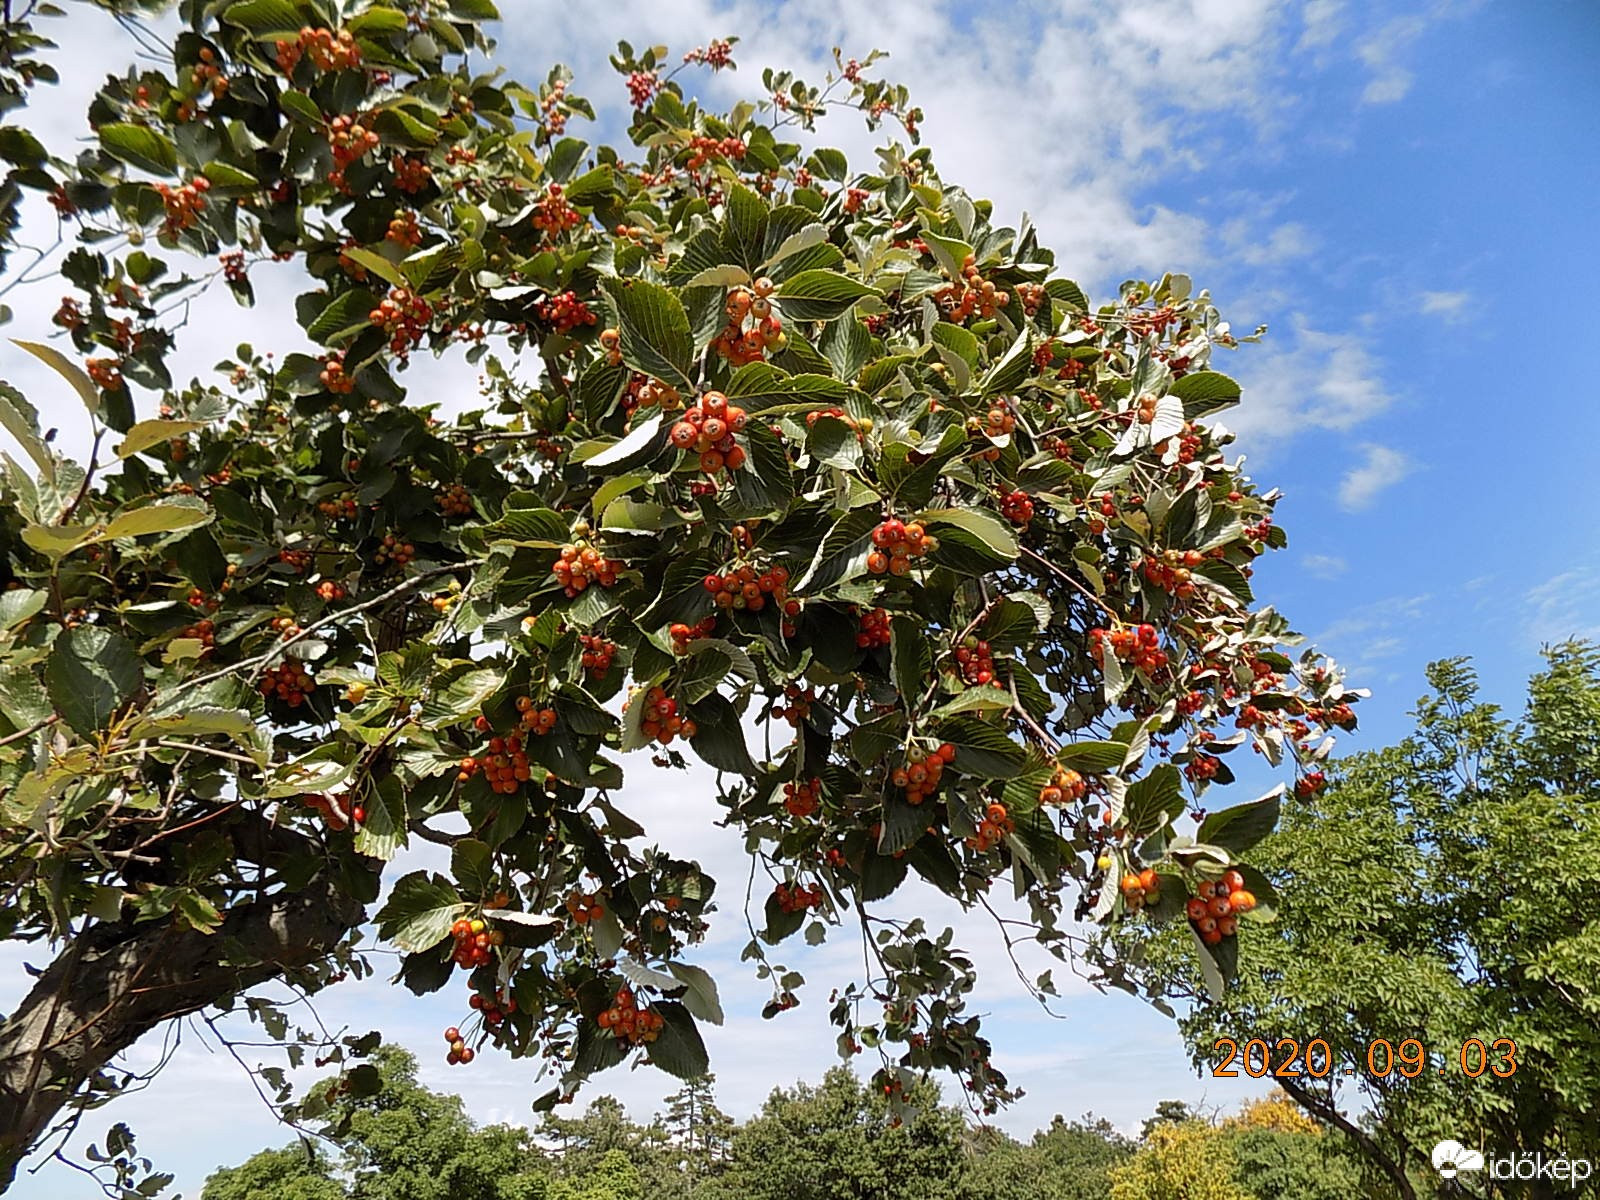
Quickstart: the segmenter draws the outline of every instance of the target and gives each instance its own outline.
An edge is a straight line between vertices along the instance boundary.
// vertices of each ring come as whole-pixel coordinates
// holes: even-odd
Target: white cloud
[[[1318,579],[1333,580],[1345,574],[1348,564],[1343,558],[1324,554],[1308,554],[1301,557],[1301,566],[1309,574]]]
[[[1362,102],[1368,104],[1396,103],[1408,94],[1415,78],[1413,73],[1396,60],[1427,28],[1429,21],[1418,14],[1391,19],[1357,47],[1358,56],[1373,73],[1362,94]]]
[[[1347,510],[1354,511],[1368,507],[1383,490],[1397,483],[1412,471],[1412,464],[1404,454],[1390,447],[1369,443],[1363,447],[1366,457],[1364,463],[1346,473],[1339,485],[1338,496],[1340,505]]]
[[[1600,623],[1594,598],[1600,586],[1600,570],[1586,566],[1558,574],[1528,589],[1523,596],[1526,613],[1526,632],[1530,640],[1540,645],[1555,644],[1570,639],[1600,640]]]
[[[1419,303],[1419,311],[1424,315],[1436,315],[1448,320],[1454,320],[1460,317],[1471,298],[1471,293],[1464,291],[1425,291],[1420,294]]]
[[[1342,28],[1343,0],[1308,0],[1301,12],[1302,30],[1295,49],[1308,50],[1324,48],[1336,40]]]
[[[1252,449],[1293,438],[1314,429],[1348,431],[1382,413],[1393,401],[1382,380],[1382,370],[1363,336],[1353,333],[1328,333],[1311,328],[1302,313],[1291,318],[1292,333],[1285,344],[1269,334],[1264,347],[1246,347],[1236,368],[1245,386],[1243,402],[1224,416],[1228,427],[1240,435],[1241,443]]]

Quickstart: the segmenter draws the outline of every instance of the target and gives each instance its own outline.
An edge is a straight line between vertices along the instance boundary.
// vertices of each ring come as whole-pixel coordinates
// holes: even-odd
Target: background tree
[[[371,1058],[374,1075],[358,1074],[361,1096],[344,1093],[343,1080],[332,1079],[314,1088],[334,1097],[318,1132],[336,1140],[342,1151],[338,1160],[300,1144],[262,1152],[238,1167],[219,1171],[208,1178],[201,1200],[227,1200],[247,1196],[266,1200],[543,1200],[551,1172],[526,1130],[505,1126],[478,1127],[466,1114],[460,1097],[430,1090],[417,1082],[415,1057],[397,1046],[382,1046]]]
[[[1432,1191],[1431,1147],[1446,1136],[1491,1153],[1581,1154],[1600,1134],[1600,1043],[1596,907],[1600,900],[1600,866],[1592,852],[1600,831],[1600,654],[1591,643],[1569,643],[1547,651],[1548,669],[1532,679],[1525,715],[1513,723],[1478,698],[1475,676],[1462,658],[1434,663],[1427,674],[1434,692],[1418,702],[1415,732],[1400,745],[1340,759],[1322,796],[1288,810],[1282,829],[1257,851],[1285,899],[1272,931],[1248,937],[1246,949],[1263,968],[1217,1003],[1194,1004],[1180,1021],[1197,1067],[1208,1071],[1220,1061],[1217,1039],[1264,1039],[1276,1070],[1299,1045],[1298,1075],[1277,1080],[1313,1116],[1344,1129],[1384,1185],[1408,1196]],[[1194,1000],[1202,985],[1171,938],[1148,944],[1152,988],[1171,997]],[[1312,1037],[1327,1042],[1332,1071],[1320,1047],[1309,1066],[1303,1056]],[[1505,1185],[1484,1179],[1487,1195]]]
[[[684,1087],[666,1098],[668,1106],[667,1113],[657,1116],[656,1123],[670,1131],[683,1158],[686,1173],[695,1178],[715,1169],[725,1156],[734,1127],[733,1119],[718,1107],[715,1100],[715,1074],[709,1074],[685,1081]]]
[[[1240,395],[1210,359],[1240,341],[1186,276],[1130,283],[1098,307],[1055,268],[1032,228],[997,225],[989,203],[939,179],[929,151],[891,142],[868,172],[784,138],[841,101],[917,140],[919,113],[900,89],[841,57],[821,88],[775,72],[763,103],[714,114],[684,94],[680,71],[729,65],[731,40],[694,49],[669,72],[661,48],[617,52],[635,109],[627,147],[589,146],[567,128],[592,111],[561,67],[534,84],[479,74],[490,0],[182,0],[170,51],[105,82],[88,111],[94,142],[68,155],[13,122],[0,135],[16,187],[45,192],[68,238],[57,345],[27,345],[82,399],[92,436],[81,464],[40,434],[33,400],[5,388],[0,419],[22,450],[0,473],[3,931],[55,955],[0,1032],[0,1182],[71,1100],[116,1090],[115,1057],[148,1030],[182,1013],[245,1012],[273,1038],[349,1067],[379,1040],[299,1031],[254,986],[276,979],[303,996],[370,968],[357,943],[370,906],[381,938],[406,953],[399,979],[420,995],[465,972],[471,997],[446,1053],[463,1065],[487,1047],[537,1059],[556,1077],[536,1102],[547,1110],[603,1068],[643,1059],[686,1079],[709,1069],[698,1022],[722,1020],[714,979],[693,961],[716,886],[695,863],[638,844],[643,828],[617,805],[623,754],[650,747],[655,765],[682,767],[682,746],[722,773],[718,798],[768,884],[749,952],[773,983],[770,1015],[799,1003],[804,978],[775,959],[787,938],[861,935],[869,967],[833,1004],[840,1056],[873,1055],[872,1088],[896,1109],[931,1069],[954,1071],[972,1108],[991,1113],[1013,1094],[969,1005],[974,970],[952,936],[872,911],[913,877],[967,907],[985,906],[996,878],[1026,911],[1028,936],[1072,964],[1069,918],[1182,920],[1191,892],[1227,885],[1192,930],[1213,988],[1235,968],[1235,922],[1269,915],[1270,886],[1241,860],[1275,821],[1278,798],[1212,811],[1191,835],[1174,826],[1245,741],[1311,769],[1358,696],[1313,652],[1288,659],[1289,624],[1251,595],[1253,560],[1286,537],[1207,419]],[[308,282],[294,309],[314,353],[238,348],[219,386],[173,379],[174,310],[217,286],[252,304],[251,268],[269,259],[295,263]],[[452,352],[486,380],[481,408],[447,415],[400,383],[412,355]],[[28,11],[6,14],[0,72],[14,101],[44,52]],[[385,865],[415,838],[450,847],[449,871],[385,878]],[[293,1094],[281,1072],[270,1079],[291,1120],[316,1120],[334,1100]],[[757,761],[745,725],[767,726]]]
[[[1069,1123],[1057,1114],[1049,1127],[1036,1132],[1028,1143],[1021,1143],[989,1127],[973,1131],[967,1137],[969,1157],[958,1194],[973,1200],[1102,1200],[1110,1194],[1112,1168],[1126,1160],[1133,1153],[1134,1143],[1120,1134],[1106,1120],[1089,1117]]]
[[[817,1086],[801,1083],[790,1089],[775,1089],[759,1112],[734,1132],[726,1168],[713,1182],[709,1195],[767,1200],[829,1200],[876,1197],[888,1200],[931,1200],[948,1195],[963,1169],[962,1120],[958,1112],[939,1104],[937,1092],[928,1084],[917,1084],[910,1099],[918,1114],[907,1122],[896,1115],[886,1096],[841,1067],[834,1067]]]

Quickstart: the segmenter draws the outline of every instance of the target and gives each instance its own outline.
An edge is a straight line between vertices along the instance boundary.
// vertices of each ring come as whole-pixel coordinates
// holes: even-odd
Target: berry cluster
[[[641,729],[646,738],[667,746],[680,734],[687,739],[695,737],[698,731],[694,720],[678,715],[678,703],[659,686],[652,686],[646,694]]]
[[[290,656],[277,666],[267,668],[257,687],[262,695],[270,698],[275,697],[292,708],[299,707],[315,689],[315,682],[310,676],[303,662]]]
[[[561,548],[557,561],[552,565],[551,572],[563,587],[567,598],[575,597],[593,583],[601,587],[611,587],[616,583],[619,567],[618,563],[607,559],[591,545],[566,544]]]
[[[323,368],[319,375],[319,379],[325,389],[333,394],[346,395],[352,393],[355,387],[355,378],[345,372],[343,362],[343,351],[335,350],[329,352],[325,358]]]
[[[984,816],[979,822],[975,833],[966,839],[967,847],[979,853],[987,852],[1002,841],[1004,837],[1014,830],[1014,822],[1003,805],[996,802],[987,805]]]
[[[799,612],[799,602],[788,600],[786,587],[789,576],[787,569],[777,564],[761,572],[753,564],[744,563],[722,574],[710,574],[703,578],[703,586],[718,607],[758,612],[765,608],[768,596],[783,607],[789,616]],[[788,612],[791,604],[795,607],[793,612]]]
[[[784,806],[789,814],[802,820],[813,815],[819,807],[822,787],[820,779],[814,778],[798,783],[789,782],[783,785]]]
[[[884,608],[876,608],[868,612],[861,614],[859,630],[856,639],[857,649],[869,649],[890,644],[891,640],[890,616]]]
[[[89,358],[85,364],[86,371],[96,386],[106,391],[116,391],[123,387],[123,379],[120,369],[120,360],[116,358]]]
[[[714,71],[719,70],[731,63],[732,40],[713,39],[707,48],[698,47],[683,56],[684,63],[697,63],[711,67]]]
[[[639,1009],[632,992],[627,986],[618,991],[611,1007],[599,1013],[596,1023],[603,1029],[610,1030],[618,1041],[631,1045],[645,1044],[655,1041],[664,1025],[663,1018],[651,1008]]]
[[[537,203],[531,216],[532,224],[552,239],[580,224],[583,218],[574,207],[565,199],[564,190],[559,183],[551,183],[545,194]]]
[[[484,1023],[493,1028],[503,1023],[506,1016],[516,1011],[516,1001],[505,994],[503,990],[498,990],[492,994],[482,993],[474,989],[469,995],[469,1006],[480,1013]]]
[[[446,1060],[449,1065],[463,1065],[470,1064],[476,1056],[474,1049],[466,1045],[460,1030],[454,1026],[444,1030],[444,1037],[449,1047]]]
[[[954,656],[964,682],[972,686],[1003,686],[996,676],[990,643],[969,634],[954,651]]]
[[[707,136],[697,136],[691,140],[691,156],[686,164],[687,169],[696,170],[714,158],[743,160],[747,152],[747,145],[741,138],[729,137],[720,139]]]
[[[566,81],[558,80],[549,86],[548,92],[541,101],[544,123],[552,136],[560,135],[564,130],[567,119],[566,113],[561,111],[566,89]]]
[[[870,192],[865,189],[852,187],[845,190],[842,208],[845,213],[856,214],[870,197]]]
[[[322,601],[331,603],[347,599],[349,594],[347,589],[343,584],[333,580],[324,579],[317,584],[316,593]]]
[[[552,326],[556,332],[564,334],[579,326],[595,325],[598,318],[573,291],[567,290],[539,303],[535,309],[540,320]]]
[[[454,483],[439,491],[435,498],[435,502],[446,518],[472,515],[473,507],[471,492],[461,483]]]
[[[1243,875],[1237,869],[1228,869],[1219,881],[1205,881],[1199,885],[1196,896],[1189,899],[1186,905],[1186,914],[1204,943],[1214,945],[1237,932],[1238,915],[1251,911],[1257,904],[1255,896],[1246,889]]]
[[[320,513],[331,520],[354,519],[359,510],[353,493],[346,492],[336,496],[319,500],[317,506]]]
[[[1026,527],[1031,521],[1034,515],[1034,506],[1030,497],[1024,492],[1016,490],[1000,494],[999,507],[1002,515],[1018,527]]]
[[[170,234],[190,228],[195,224],[206,205],[205,194],[210,189],[211,183],[205,176],[197,176],[191,183],[175,187],[160,183],[153,185],[162,200],[164,215],[163,232]]]
[[[460,918],[453,923],[451,933],[456,943],[451,956],[457,965],[468,968],[486,965],[492,959],[491,948],[503,944],[504,936],[499,930],[490,931],[482,919]]]
[[[328,175],[328,183],[341,191],[347,191],[345,172],[347,167],[378,147],[380,139],[376,132],[367,128],[351,117],[341,115],[333,118],[329,124],[328,140],[335,167]]]
[[[768,349],[779,353],[788,346],[788,338],[782,327],[782,321],[773,310],[771,297],[776,287],[770,278],[762,277],[755,280],[751,288],[736,287],[729,293],[726,304],[728,323],[719,333],[713,344],[715,349],[735,367],[761,360]]]
[[[219,254],[219,264],[222,268],[225,281],[231,284],[243,283],[248,277],[244,251],[232,251]]]
[[[788,913],[801,912],[821,907],[824,901],[823,891],[819,884],[813,884],[808,887],[797,884],[792,885],[780,883],[775,887],[773,895],[781,912]]]
[[[674,411],[682,405],[682,397],[678,389],[661,381],[642,375],[635,375],[630,381],[624,405],[631,411],[640,406],[657,405],[664,411]]]
[[[939,544],[937,538],[926,534],[922,525],[914,521],[908,524],[897,519],[892,518],[881,523],[872,531],[871,538],[875,549],[868,554],[865,565],[872,574],[888,573],[897,576],[905,576],[911,570],[911,560],[937,549]]]
[[[717,619],[714,613],[692,626],[682,623],[675,623],[670,626],[669,631],[675,653],[681,655],[686,653],[690,643],[696,639],[709,636],[714,632]]]
[[[491,737],[487,751],[479,755],[465,757],[460,761],[457,782],[465,782],[479,771],[483,771],[492,791],[501,794],[514,794],[519,784],[531,779],[531,769],[520,737],[513,735],[509,738]]]
[[[1110,631],[1099,628],[1091,629],[1089,652],[1096,663],[1103,665],[1106,644],[1110,645],[1114,657],[1148,673],[1161,669],[1169,662],[1166,652],[1159,648],[1157,631],[1153,625],[1143,623],[1135,628],[1127,628]]]
[[[798,727],[803,720],[809,716],[812,704],[816,698],[814,689],[807,687],[803,689],[798,685],[791,683],[784,688],[784,696],[790,702],[787,706],[777,705],[772,708],[773,717],[784,719],[793,727]]]
[[[600,332],[599,343],[606,354],[606,359],[609,365],[615,366],[622,364],[622,354],[620,350],[620,331],[615,328],[608,328]]]
[[[632,105],[636,109],[643,109],[654,95],[660,83],[659,75],[655,72],[633,71],[627,75],[626,84]]]
[[[575,924],[582,926],[602,918],[605,910],[598,893],[590,893],[574,892],[565,899],[565,906],[571,918]]]
[[[404,567],[414,559],[416,554],[414,544],[400,541],[394,534],[386,534],[375,553],[373,559],[375,565],[384,566],[392,562],[395,566]]]
[[[1022,305],[1026,317],[1030,319],[1037,315],[1040,308],[1048,305],[1048,298],[1044,285],[1022,282],[1015,285],[1015,290]]]
[[[1213,778],[1218,774],[1221,765],[1220,760],[1215,756],[1203,753],[1198,753],[1184,766],[1184,774],[1192,782],[1200,782]]]
[[[516,698],[515,706],[519,714],[519,720],[524,729],[536,736],[547,735],[554,727],[558,718],[557,711],[549,707],[540,707],[530,696],[522,695]]]
[[[391,161],[391,167],[395,180],[395,186],[403,192],[413,195],[424,190],[432,180],[431,169],[425,161],[396,154]]]
[[[580,642],[583,648],[581,655],[581,666],[595,676],[604,676],[610,669],[617,650],[616,644],[599,635],[580,635]]]
[[[725,467],[730,470],[740,469],[746,461],[746,450],[736,443],[735,435],[747,425],[747,415],[744,409],[728,403],[724,393],[712,391],[705,393],[698,405],[686,409],[681,420],[672,426],[670,436],[674,446],[686,452],[698,454],[700,470],[713,477]]]
[[[892,785],[905,790],[907,803],[917,805],[939,788],[945,766],[956,758],[956,747],[950,743],[943,743],[936,750],[930,751],[915,742],[907,748],[905,763],[891,772]]]
[[[1159,901],[1162,882],[1161,876],[1152,868],[1148,868],[1141,873],[1128,873],[1121,881],[1120,888],[1127,910],[1136,913],[1148,904],[1153,905]]]
[[[300,29],[297,40],[279,40],[275,42],[276,59],[280,68],[285,74],[292,74],[303,56],[307,56],[318,69],[325,71],[357,68],[361,63],[361,51],[350,31],[342,29],[336,33],[330,29],[305,26]]]
[[[1158,558],[1147,556],[1141,560],[1138,569],[1145,580],[1180,599],[1188,599],[1196,593],[1192,569],[1205,562],[1205,554],[1196,550],[1183,551],[1165,550]]]
[[[1009,293],[999,289],[994,282],[982,279],[974,255],[970,254],[964,259],[961,281],[948,284],[933,294],[933,299],[943,312],[945,319],[957,324],[963,324],[975,315],[985,319],[990,318],[1009,304]]]
[[[180,630],[178,636],[182,638],[196,639],[202,643],[201,657],[210,654],[214,647],[214,622],[207,617]]]
[[[813,410],[806,414],[806,423],[808,427],[813,427],[820,418],[831,417],[840,420],[849,427],[856,430],[858,441],[862,439],[866,432],[870,432],[872,426],[870,418],[860,422],[848,415],[845,410],[837,407],[830,407],[825,409]]]
[[[1087,783],[1075,769],[1057,767],[1049,783],[1043,786],[1039,794],[1040,805],[1056,805],[1081,800],[1087,792]]]
[[[369,312],[369,321],[372,325],[380,327],[390,336],[390,349],[403,359],[408,356],[410,349],[421,342],[433,320],[434,314],[432,306],[426,300],[405,288],[392,288],[388,296],[375,308]]]
[[[387,227],[385,238],[407,252],[419,246],[422,240],[422,233],[416,213],[408,210],[397,210]]]
[[[1296,796],[1303,799],[1308,798],[1316,794],[1326,786],[1326,778],[1322,770],[1313,770],[1297,780],[1294,789]]]

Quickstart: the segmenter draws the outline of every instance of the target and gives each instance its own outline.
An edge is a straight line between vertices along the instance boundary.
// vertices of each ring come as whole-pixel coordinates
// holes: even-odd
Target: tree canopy
[[[4,462],[0,543],[0,806],[4,934],[57,953],[0,1033],[0,1161],[9,1172],[63,1108],[125,1085],[115,1057],[144,1032],[184,1012],[244,1011],[293,1051],[344,1064],[351,1094],[376,1087],[376,1034],[329,1040],[249,989],[277,978],[308,994],[367,970],[364,929],[405,953],[398,981],[420,995],[464,975],[473,998],[446,1050],[453,1063],[494,1048],[551,1077],[536,1105],[548,1110],[599,1070],[641,1058],[686,1079],[709,1068],[700,1024],[723,1019],[715,981],[692,957],[722,894],[699,864],[646,842],[648,814],[622,808],[623,770],[712,765],[725,820],[744,834],[756,869],[749,957],[772,986],[769,1017],[800,1003],[804,977],[777,957],[849,929],[871,964],[831,1001],[840,1055],[875,1058],[870,1084],[902,1119],[926,1071],[954,1072],[972,1109],[990,1113],[1014,1095],[970,1004],[975,972],[952,935],[872,911],[904,886],[988,909],[998,879],[1025,913],[1026,937],[1077,966],[1073,919],[1177,921],[1213,990],[1236,971],[1239,923],[1271,919],[1272,885],[1245,859],[1276,822],[1281,797],[1201,811],[1241,745],[1294,765],[1305,793],[1358,694],[1251,592],[1254,559],[1285,542],[1269,491],[1242,474],[1214,417],[1241,394],[1212,356],[1244,342],[1185,275],[1129,283],[1099,305],[1062,274],[1031,224],[1000,225],[990,203],[939,177],[906,92],[842,53],[822,86],[768,71],[753,102],[710,112],[679,81],[732,66],[733,38],[686,53],[618,46],[633,110],[626,146],[588,145],[573,128],[593,111],[564,67],[521,83],[488,68],[490,0],[182,0],[171,45],[104,83],[88,111],[94,141],[71,159],[14,120],[0,131],[8,171],[1,237],[13,238],[19,191],[44,193],[69,239],[54,342],[24,344],[81,399],[93,446],[76,462],[39,430],[40,397],[0,388],[0,419],[23,453]],[[305,272],[294,313],[312,350],[238,346],[215,384],[173,376],[179,307],[220,288],[248,307],[254,268],[275,259]],[[7,17],[0,75],[12,113],[48,68],[48,6]],[[899,132],[864,170],[813,137],[818,117],[841,104]],[[451,403],[404,387],[408,362],[446,354],[461,372]],[[448,847],[448,869],[385,873],[395,855],[419,842]],[[331,1102],[318,1091],[295,1097],[281,1070],[269,1079],[290,1119],[315,1119]],[[1130,988],[1122,962],[1104,959],[1101,982]]]
[[[1432,692],[1418,701],[1415,731],[1398,745],[1337,759],[1321,796],[1287,811],[1281,829],[1257,847],[1258,860],[1284,896],[1277,923],[1244,936],[1244,951],[1257,966],[1220,1000],[1189,1005],[1181,1024],[1197,1068],[1209,1073],[1235,1043],[1242,1056],[1250,1038],[1264,1043],[1228,1066],[1235,1071],[1271,1074],[1317,1119],[1340,1125],[1354,1138],[1373,1177],[1406,1196],[1431,1193],[1430,1150],[1446,1137],[1494,1154],[1578,1155],[1600,1135],[1600,1027],[1596,1026],[1600,876],[1593,853],[1600,826],[1600,648],[1576,641],[1548,649],[1546,670],[1531,679],[1525,715],[1514,723],[1479,697],[1476,676],[1465,658],[1436,662],[1427,671]],[[1180,945],[1165,935],[1146,941],[1147,985],[1158,995],[1192,1002],[1204,989]],[[1491,1195],[1516,1195],[1525,1183],[1484,1181]]]

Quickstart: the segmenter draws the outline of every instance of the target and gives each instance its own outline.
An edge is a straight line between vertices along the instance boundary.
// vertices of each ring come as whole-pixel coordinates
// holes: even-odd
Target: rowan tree
[[[0,132],[10,188],[44,192],[69,240],[53,343],[27,346],[82,397],[93,450],[75,463],[38,431],[35,408],[60,401],[6,389],[0,415],[23,455],[5,462],[0,646],[4,933],[55,955],[0,1033],[0,1163],[8,1173],[48,1128],[125,1084],[116,1056],[151,1028],[182,1013],[247,1012],[275,1039],[345,1067],[354,1093],[378,1082],[355,1062],[379,1040],[296,1031],[255,985],[282,980],[307,995],[372,969],[359,941],[367,922],[405,955],[398,980],[417,994],[450,987],[463,1003],[442,1053],[462,1065],[490,1050],[528,1059],[547,1110],[601,1069],[641,1058],[687,1079],[709,1067],[698,1023],[722,1020],[714,980],[693,961],[717,887],[696,862],[644,843],[649,808],[622,804],[623,772],[712,765],[724,820],[745,833],[757,879],[749,956],[772,986],[768,1017],[799,1003],[804,978],[775,957],[844,929],[862,938],[871,967],[831,1001],[841,1055],[876,1058],[870,1086],[896,1110],[923,1072],[954,1071],[975,1111],[991,1112],[1014,1095],[969,1004],[975,974],[953,937],[873,911],[902,886],[923,885],[976,909],[1001,879],[1023,915],[995,928],[1076,963],[1074,921],[1180,920],[1203,889],[1192,938],[1213,987],[1235,970],[1237,921],[1270,917],[1272,890],[1241,858],[1277,819],[1278,794],[1185,822],[1242,744],[1309,774],[1358,696],[1251,595],[1253,560],[1286,537],[1210,417],[1240,397],[1212,356],[1243,341],[1184,275],[1127,284],[1101,305],[1062,275],[1031,225],[1001,226],[989,203],[940,178],[904,88],[870,78],[877,56],[839,61],[821,86],[769,71],[754,102],[710,112],[682,82],[732,65],[733,38],[681,54],[618,47],[633,111],[625,146],[589,146],[571,128],[593,111],[563,67],[523,84],[487,70],[489,0],[183,0],[172,45],[105,82],[88,111],[94,141],[71,159],[15,122]],[[250,305],[253,269],[272,259],[304,272],[295,312],[312,349],[239,347],[213,383],[173,377],[181,308],[223,291]],[[865,171],[812,135],[819,116],[843,105],[899,132]],[[45,74],[40,30],[10,13],[0,68],[11,105]],[[430,353],[460,364],[452,402],[404,387],[408,362]],[[386,864],[418,841],[448,847],[449,869],[386,875]],[[269,1079],[288,1119],[317,1117],[330,1101]]]

